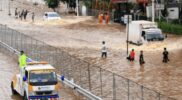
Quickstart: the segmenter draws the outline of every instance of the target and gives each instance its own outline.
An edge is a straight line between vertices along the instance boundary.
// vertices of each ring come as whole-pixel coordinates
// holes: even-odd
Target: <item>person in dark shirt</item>
[[[141,49],[139,59],[140,66],[141,65],[145,63],[143,55],[143,51]]]
[[[22,10],[22,12],[20,14],[20,18],[22,21],[22,19],[24,15],[24,10]]]
[[[18,12],[16,7],[15,12],[15,17],[17,20],[18,16]]]
[[[166,48],[164,48],[163,55],[163,62],[166,63],[169,61],[168,54],[169,56],[169,54]]]
[[[28,10],[24,10],[24,15],[23,13],[24,19],[25,21],[28,13]]]
[[[104,40],[102,43],[101,54],[102,59],[103,58],[107,58],[107,50],[106,45]]]
[[[33,11],[32,16],[32,22],[34,22],[35,14]]]

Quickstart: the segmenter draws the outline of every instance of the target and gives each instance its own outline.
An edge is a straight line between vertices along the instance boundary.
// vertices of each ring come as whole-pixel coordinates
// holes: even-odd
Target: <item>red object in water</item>
[[[133,59],[135,58],[135,53],[136,52],[132,51],[130,53],[130,58]]]
[[[137,0],[137,2],[141,4],[148,3],[149,0]]]

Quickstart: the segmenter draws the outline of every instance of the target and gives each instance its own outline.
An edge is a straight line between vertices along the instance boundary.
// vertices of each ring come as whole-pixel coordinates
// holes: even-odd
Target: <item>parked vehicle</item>
[[[128,33],[129,38],[129,42],[132,43],[139,45],[143,44],[144,41],[152,41],[157,40],[159,41],[164,40],[164,37],[162,33],[161,29],[158,28],[156,23],[154,22],[139,20],[141,21],[133,21],[130,23],[129,24],[129,35]]]
[[[43,17],[44,20],[60,20],[62,18],[57,14],[59,13],[53,12],[45,12],[44,16]]]
[[[51,65],[44,62],[32,62],[26,65],[24,69],[21,70],[19,74],[14,75],[14,76],[11,83],[12,94],[20,94],[23,98],[23,100],[50,100],[48,99],[54,100],[58,100],[59,96],[58,89],[59,85],[58,84],[57,78],[54,67],[51,66]]]

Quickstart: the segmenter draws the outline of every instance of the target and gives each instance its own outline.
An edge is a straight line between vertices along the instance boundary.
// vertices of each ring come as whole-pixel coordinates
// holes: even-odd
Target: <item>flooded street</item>
[[[175,98],[178,100],[182,100],[182,45],[182,36],[168,35],[168,38],[163,41],[153,42],[148,42],[141,46],[138,46],[130,44],[128,50],[135,49],[136,57],[134,62],[130,62],[126,60],[127,55],[126,52],[126,40],[125,27],[118,24],[111,23],[108,25],[102,25],[98,24],[96,20],[92,17],[85,17],[65,16],[61,16],[62,20],[58,21],[48,22],[42,20],[43,12],[51,9],[40,9],[40,13],[36,12],[37,14],[35,23],[32,23],[29,16],[27,21],[16,20],[13,15],[9,17],[7,14],[7,10],[0,13],[0,23],[4,24],[27,35],[37,39],[45,42],[48,44],[61,48],[69,53],[78,57],[82,59],[86,60],[92,64],[96,65],[120,75],[130,79],[148,88],[159,92],[167,96]],[[10,82],[11,76],[12,76],[11,69],[16,67],[9,63],[7,64],[9,65],[3,66],[1,76],[3,76],[2,81]],[[100,55],[101,43],[102,41],[106,41],[106,44],[108,48],[108,59],[101,59]],[[162,63],[162,53],[165,46],[169,52],[169,57],[170,61],[166,64]],[[6,90],[10,86],[7,84],[1,87],[5,92],[0,91],[0,95],[5,93],[9,99],[13,99],[9,93],[11,89]],[[144,58],[146,63],[142,66],[139,65],[139,54],[140,50],[144,50]],[[2,58],[1,66],[6,63],[9,59],[5,56],[1,54]],[[31,6],[19,6],[18,3],[14,2],[14,7],[24,7],[31,10]],[[8,74],[6,77],[4,73]],[[36,9],[33,10],[36,11]]]

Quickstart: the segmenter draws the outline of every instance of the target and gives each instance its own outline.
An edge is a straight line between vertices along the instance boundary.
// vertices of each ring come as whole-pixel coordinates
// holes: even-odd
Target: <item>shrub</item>
[[[165,22],[158,22],[158,25],[161,30],[166,33],[177,34],[178,35],[182,35],[182,25],[177,24],[173,24]]]

